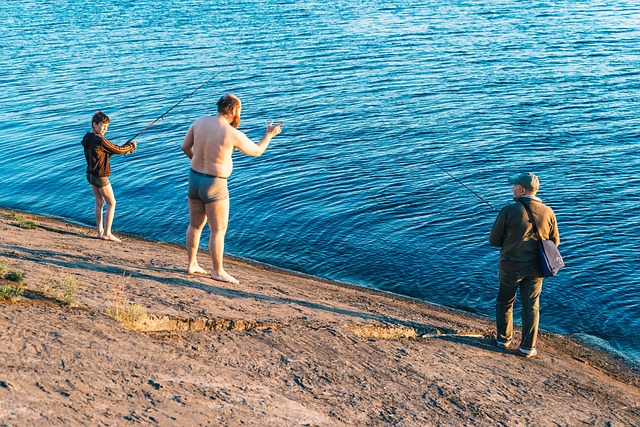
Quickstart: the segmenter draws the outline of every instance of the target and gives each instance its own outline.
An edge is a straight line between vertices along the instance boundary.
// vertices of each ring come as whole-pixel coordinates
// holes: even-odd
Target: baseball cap
[[[511,184],[518,184],[530,191],[537,191],[540,186],[538,178],[532,173],[524,173],[517,176],[508,178],[508,182]]]

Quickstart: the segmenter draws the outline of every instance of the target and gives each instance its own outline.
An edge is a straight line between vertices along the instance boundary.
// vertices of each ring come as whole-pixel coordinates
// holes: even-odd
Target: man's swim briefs
[[[101,188],[106,186],[110,184],[108,177],[100,177],[87,173],[86,176],[88,182],[94,186],[98,188]]]
[[[194,199],[198,199],[206,203],[228,199],[229,195],[227,184],[227,178],[201,173],[190,168],[188,180],[188,197]]]

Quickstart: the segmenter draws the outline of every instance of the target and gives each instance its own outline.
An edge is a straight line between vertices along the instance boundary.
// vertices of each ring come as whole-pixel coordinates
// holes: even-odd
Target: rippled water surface
[[[259,141],[269,120],[285,120],[285,129],[261,158],[234,157],[236,168],[230,182],[232,209],[226,249],[229,253],[305,273],[407,295],[493,317],[496,290],[498,250],[488,245],[488,235],[497,213],[457,181],[452,175],[498,209],[511,200],[507,175],[532,170],[541,178],[540,197],[556,211],[567,269],[545,283],[541,303],[541,327],[549,331],[574,334],[640,361],[640,233],[639,172],[640,6],[634,1],[572,1],[519,3],[510,1],[245,1],[143,1],[67,2],[3,1],[0,5],[0,206],[57,216],[92,225],[93,195],[85,179],[81,139],[95,110],[103,110],[113,119],[107,136],[121,145],[186,95],[229,65],[233,65],[139,137],[135,155],[113,158],[111,180],[119,203],[113,228],[171,242],[183,242],[187,223],[186,184],[188,161],[179,148],[188,126],[200,115],[213,113],[217,98],[230,91],[244,99],[242,130]]]

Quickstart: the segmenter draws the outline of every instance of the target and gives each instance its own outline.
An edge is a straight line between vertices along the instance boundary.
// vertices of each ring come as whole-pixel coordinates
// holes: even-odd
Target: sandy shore
[[[583,345],[565,336],[542,334],[537,358],[525,359],[494,347],[492,320],[375,291],[320,280],[230,258],[226,261],[229,272],[242,281],[236,286],[184,274],[186,255],[182,247],[119,234],[124,243],[112,243],[93,238],[94,230],[46,217],[17,213],[0,209],[0,261],[7,260],[9,271],[22,271],[28,290],[17,302],[0,301],[0,425],[15,426],[138,425],[185,426],[354,426],[385,425],[408,426],[579,426],[640,426],[640,371],[616,358]],[[124,301],[146,309],[146,316],[130,327],[104,313],[119,306],[124,312]],[[74,306],[43,295],[44,285],[69,279],[78,286],[69,297]],[[211,267],[206,253],[200,253],[201,266]],[[37,224],[37,229],[20,228],[29,219]],[[480,336],[450,336],[446,334],[467,334]]]

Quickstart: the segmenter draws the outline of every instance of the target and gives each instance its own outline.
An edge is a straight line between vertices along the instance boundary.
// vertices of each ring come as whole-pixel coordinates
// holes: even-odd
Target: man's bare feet
[[[239,282],[237,279],[225,272],[224,272],[220,275],[216,275],[213,273],[211,274],[211,278],[218,281],[235,284],[238,284]]]
[[[101,239],[109,241],[117,242],[121,242],[121,240],[115,236],[111,234],[106,234],[102,236]]]
[[[187,270],[187,274],[201,275],[205,275],[208,273],[198,265],[194,265],[196,266],[189,266]]]

